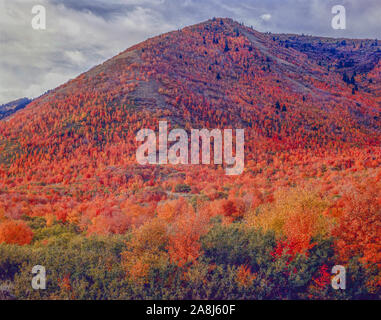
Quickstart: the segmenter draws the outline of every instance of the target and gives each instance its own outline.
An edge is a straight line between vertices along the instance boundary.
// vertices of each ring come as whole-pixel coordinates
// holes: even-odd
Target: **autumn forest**
[[[202,23],[152,38],[132,47],[74,79],[34,100],[24,108],[0,120],[0,286],[0,298],[33,299],[381,299],[381,42],[376,40],[338,39],[299,35],[262,33],[230,19],[215,18]],[[141,165],[136,160],[136,133],[143,128],[158,130],[159,121],[166,121],[170,129],[245,129],[245,168],[241,175],[227,176],[223,165]],[[32,290],[31,271],[34,265],[45,266],[47,274],[46,290]],[[346,268],[346,290],[336,290],[331,286],[332,268],[337,264]]]

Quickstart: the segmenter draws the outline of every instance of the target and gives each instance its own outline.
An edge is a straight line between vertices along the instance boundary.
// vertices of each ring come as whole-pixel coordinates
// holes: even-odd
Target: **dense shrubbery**
[[[220,187],[216,184],[210,184],[184,198],[174,192],[168,197],[163,197],[161,190],[148,189],[144,199],[139,191],[126,203],[122,204],[119,212],[115,205],[108,214],[95,214],[89,225],[83,224],[81,215],[75,211],[66,222],[49,215],[31,217],[27,215],[12,219],[0,212],[0,265],[0,281],[9,287],[8,291],[19,299],[311,299],[381,299],[380,245],[380,204],[381,176],[378,170],[369,169],[360,175],[346,172],[344,176],[335,176],[335,187],[312,180],[303,187],[279,187],[275,193],[260,192],[246,184],[235,186],[227,183]],[[347,272],[347,289],[336,291],[331,288],[331,270],[334,265],[345,265]],[[44,265],[47,270],[47,290],[36,291],[31,288],[32,269],[33,265]],[[177,180],[164,186],[170,190],[179,184]],[[154,200],[148,205],[141,205],[139,201],[147,201],[147,197]],[[106,222],[97,225],[101,216]],[[124,227],[125,218],[131,222]],[[195,187],[191,180],[187,179],[191,186]]]
[[[87,237],[60,223],[55,223],[50,227],[37,227],[35,231],[37,237],[32,245],[22,246],[0,244],[0,259],[1,281],[11,280],[12,286],[11,293],[20,299],[307,299],[380,298],[380,290],[372,291],[367,281],[377,270],[366,269],[357,259],[351,259],[348,265],[347,291],[334,291],[330,285],[330,269],[337,263],[334,251],[334,243],[332,239],[311,239],[311,246],[306,253],[289,253],[287,241],[278,241],[275,233],[247,227],[240,222],[222,226],[220,216],[212,219],[211,228],[200,240],[202,253],[197,260],[180,266],[170,261],[168,251],[168,238],[162,224],[157,220],[142,227],[133,235],[95,236]],[[31,288],[32,268],[36,264],[45,266],[47,271],[47,290],[36,291]],[[28,222],[37,226],[36,218]]]

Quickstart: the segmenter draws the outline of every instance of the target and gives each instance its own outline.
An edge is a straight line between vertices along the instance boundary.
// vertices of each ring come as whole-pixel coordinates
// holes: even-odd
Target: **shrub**
[[[33,233],[31,229],[24,221],[16,220],[6,220],[0,224],[0,243],[14,244],[23,245],[30,244],[33,238]]]

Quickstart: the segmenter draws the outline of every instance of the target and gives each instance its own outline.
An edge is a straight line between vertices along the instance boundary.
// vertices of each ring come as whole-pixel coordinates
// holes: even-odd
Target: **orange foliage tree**
[[[31,229],[25,222],[17,220],[8,220],[0,223],[0,243],[14,244],[23,245],[30,244],[33,238],[33,233]]]
[[[381,178],[376,179],[372,178],[346,192],[338,204],[342,209],[342,213],[337,226],[334,231],[334,235],[338,238],[337,243],[337,248],[342,259],[346,261],[352,257],[358,256],[365,264],[375,264],[381,267]]]

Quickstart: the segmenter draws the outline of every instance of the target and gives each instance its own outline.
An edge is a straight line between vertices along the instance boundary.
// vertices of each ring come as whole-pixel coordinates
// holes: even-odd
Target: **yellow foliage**
[[[172,222],[179,216],[188,212],[193,212],[193,208],[188,204],[184,198],[178,198],[180,199],[168,201],[158,207],[157,210],[158,217],[168,223]]]
[[[294,242],[307,245],[311,237],[319,235],[324,236],[328,235],[332,227],[332,220],[322,213],[328,208],[328,203],[315,192],[309,189],[297,188],[291,191],[281,190],[275,193],[274,202],[263,205],[259,208],[259,212],[251,212],[246,219],[249,227],[261,228],[265,231],[274,231],[278,237],[286,237]]]
[[[52,226],[56,219],[54,215],[50,214],[51,215],[48,215],[45,217],[46,221],[46,227],[48,227]]]
[[[122,264],[126,272],[127,276],[137,283],[144,284],[148,278],[149,270],[155,268],[159,268],[167,263],[169,259],[165,250],[168,240],[166,222],[157,218],[155,218],[134,231],[131,239],[127,244],[127,250],[122,253]]]
[[[250,287],[255,279],[256,279],[256,274],[252,274],[252,273],[249,266],[247,265],[242,265],[238,268],[236,276],[236,280],[239,286],[244,287]]]
[[[70,211],[67,216],[67,221],[72,224],[78,225],[80,221],[81,217],[81,213],[78,210],[74,209]]]

